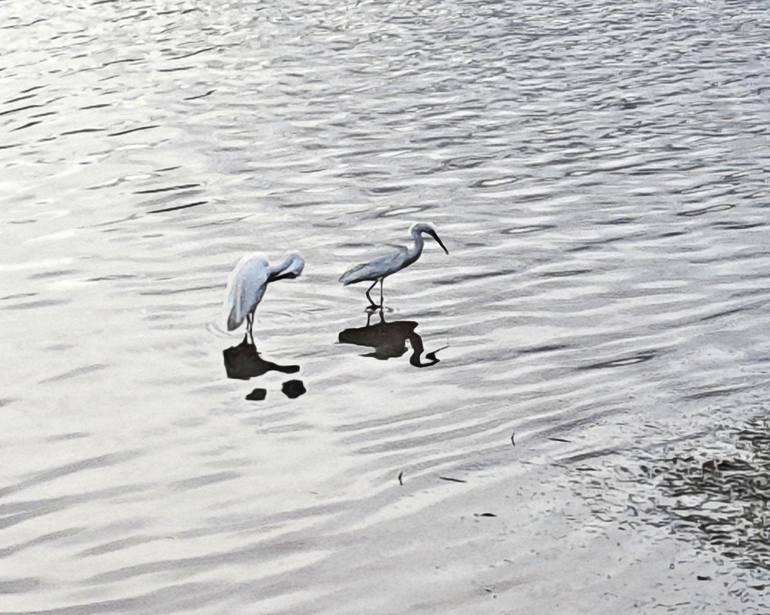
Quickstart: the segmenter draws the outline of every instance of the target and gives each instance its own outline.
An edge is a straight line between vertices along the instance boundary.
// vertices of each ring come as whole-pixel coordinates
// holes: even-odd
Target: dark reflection
[[[657,505],[663,511],[675,531],[691,533],[719,549],[724,556],[734,560],[742,568],[770,570],[770,510],[767,505],[770,500],[770,421],[761,418],[731,432],[740,453],[729,457],[710,458],[683,456],[670,458],[645,469],[667,497]]]
[[[224,364],[228,378],[246,380],[260,376],[270,371],[275,371],[288,374],[298,372],[300,368],[298,365],[280,365],[264,359],[260,357],[255,345],[245,337],[239,345],[227,348],[223,352]]]
[[[406,321],[386,322],[382,310],[378,311],[379,321],[375,324],[371,324],[373,313],[369,312],[367,316],[367,324],[363,327],[346,329],[340,332],[338,338],[340,343],[351,344],[373,348],[373,352],[362,355],[382,360],[399,357],[407,353],[407,341],[412,350],[409,360],[410,364],[420,368],[434,365],[440,361],[436,354],[447,346],[424,354],[425,362],[421,358],[424,351],[424,345],[421,337],[415,330],[419,323],[412,321]]]

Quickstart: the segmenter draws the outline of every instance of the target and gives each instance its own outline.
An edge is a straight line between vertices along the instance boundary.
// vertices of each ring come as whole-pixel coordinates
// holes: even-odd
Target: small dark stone
[[[306,389],[303,382],[300,380],[290,380],[282,383],[282,390],[284,394],[288,397],[292,399],[296,398],[306,393]]]
[[[255,388],[252,392],[247,395],[245,399],[251,401],[260,401],[265,399],[267,391],[263,388]]]

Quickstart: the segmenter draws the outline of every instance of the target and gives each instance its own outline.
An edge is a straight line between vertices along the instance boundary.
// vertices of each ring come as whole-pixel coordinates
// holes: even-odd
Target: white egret
[[[247,333],[253,341],[253,332],[254,312],[264,296],[268,283],[283,279],[290,279],[298,277],[302,272],[305,262],[301,255],[297,253],[291,253],[279,264],[272,267],[264,254],[254,253],[242,257],[231,273],[228,280],[225,308],[227,313],[227,330],[237,329],[246,319],[247,323]]]
[[[371,305],[376,306],[369,293],[379,281],[380,285],[380,306],[382,306],[383,298],[383,282],[384,278],[407,267],[416,261],[421,255],[424,245],[423,234],[427,234],[433,237],[445,252],[449,253],[432,225],[427,223],[416,223],[409,230],[414,243],[410,246],[393,246],[397,249],[390,253],[365,263],[354,266],[344,273],[339,279],[345,286],[363,281],[372,281],[371,286],[366,290],[366,295]]]

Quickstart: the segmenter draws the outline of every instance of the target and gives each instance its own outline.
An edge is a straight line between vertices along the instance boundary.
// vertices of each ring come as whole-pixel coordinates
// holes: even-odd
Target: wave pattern
[[[697,536],[697,517],[668,524],[672,514],[712,501],[670,468],[708,434],[715,414],[725,423],[753,425],[767,392],[770,247],[767,238],[770,96],[770,17],[763,3],[691,0],[571,3],[454,1],[219,3],[180,0],[58,3],[0,3],[0,171],[0,327],[2,331],[0,419],[0,601],[4,614],[502,612],[516,603],[534,612],[559,612],[567,600],[578,612],[609,613],[682,604],[724,612],[766,612],[767,556],[708,528],[710,541]],[[284,396],[280,371],[250,383],[226,379],[221,350],[238,342],[222,329],[220,309],[227,273],[244,251],[261,250],[275,258],[289,249],[302,251],[309,264],[300,280],[272,285],[257,315],[257,340],[266,360],[299,365],[304,395]],[[428,245],[420,262],[385,284],[388,320],[418,323],[417,339],[441,361],[416,370],[406,346],[380,349],[379,360],[360,347],[336,343],[340,331],[366,325],[362,288],[338,286],[338,274],[370,253],[370,245],[399,241],[415,219],[435,222],[451,254]],[[760,528],[719,498],[708,525],[728,508],[732,527]],[[748,473],[763,465],[738,455],[735,437],[718,450]],[[658,508],[633,503],[659,486],[666,499]],[[697,569],[710,553],[722,563]]]

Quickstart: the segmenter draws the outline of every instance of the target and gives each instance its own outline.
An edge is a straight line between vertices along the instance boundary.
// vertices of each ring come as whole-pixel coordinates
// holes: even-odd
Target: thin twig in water
[[[461,483],[466,483],[467,481],[465,480],[451,477],[439,476],[438,478],[445,481]]]
[[[401,471],[398,476],[399,485],[403,486],[403,479],[402,481],[403,475],[403,471]]]

